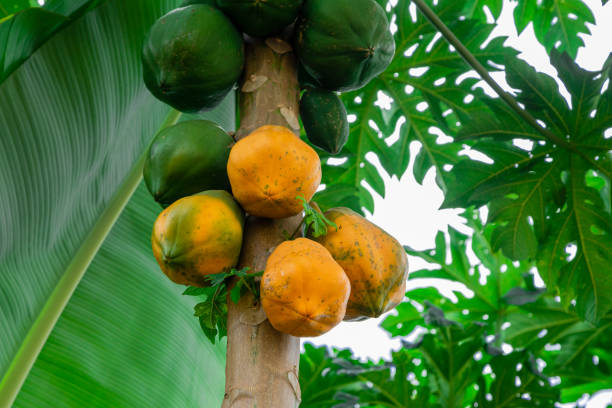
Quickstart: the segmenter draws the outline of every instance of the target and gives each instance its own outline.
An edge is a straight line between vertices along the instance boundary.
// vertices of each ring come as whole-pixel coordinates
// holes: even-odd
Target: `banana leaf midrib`
[[[89,266],[138,186],[142,179],[142,173],[147,149],[145,149],[109,202],[78,249],[29,330],[0,383],[0,407],[11,406],[32,367],[61,314]],[[181,113],[175,110],[171,110],[159,128],[157,133],[163,129],[174,124],[179,120]]]

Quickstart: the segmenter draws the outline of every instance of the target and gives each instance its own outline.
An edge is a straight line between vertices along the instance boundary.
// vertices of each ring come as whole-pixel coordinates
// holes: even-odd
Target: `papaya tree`
[[[531,24],[558,75],[555,79],[534,69],[499,37],[490,38],[505,7],[503,0],[341,0],[251,2],[222,0],[49,0],[45,2],[10,0],[0,4],[0,217],[0,407],[144,406],[387,407],[546,407],[612,388],[612,239],[610,57],[594,72],[575,63],[584,37],[604,2],[517,1],[512,16],[519,32]],[[432,250],[420,251],[404,246],[361,216],[375,211],[373,195],[385,196],[384,175],[401,177],[410,169],[419,183],[433,172],[447,208],[460,208],[472,233],[440,232]],[[403,343],[388,361],[362,361],[346,350],[300,346],[299,336],[327,331],[344,319],[357,320],[390,311],[381,327]],[[433,269],[411,270],[409,282],[431,277],[463,285],[471,296],[456,292],[452,301],[432,287],[406,289],[406,256],[425,260]],[[166,248],[176,248],[172,231],[187,232],[201,260],[187,265]],[[211,219],[225,225],[221,253],[212,261],[207,250]],[[325,313],[297,317],[283,310],[275,296],[297,310],[310,295]],[[325,283],[295,287],[278,282],[289,267],[300,280],[322,278]],[[385,248],[356,261],[345,260],[355,248]],[[376,259],[385,261],[364,276],[353,267]],[[502,71],[513,92],[504,91],[490,76]],[[285,168],[271,159],[299,151]],[[254,141],[264,125],[264,142]],[[273,206],[260,204],[282,196]],[[180,150],[181,143],[200,147]]]

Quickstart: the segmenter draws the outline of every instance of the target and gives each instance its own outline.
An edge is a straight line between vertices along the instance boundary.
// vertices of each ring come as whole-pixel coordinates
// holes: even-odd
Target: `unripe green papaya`
[[[218,105],[239,79],[244,65],[244,47],[241,35],[234,27],[230,20],[219,10],[206,4],[197,4],[173,10],[156,21],[152,27],[144,43],[142,55],[144,81],[151,93],[162,101],[183,112],[194,112],[210,110]]]
[[[326,151],[331,154],[335,154],[339,153],[348,140],[349,134],[349,127],[346,110],[342,102],[336,93],[322,89],[307,89],[303,94],[300,101],[300,116],[309,141],[314,145]]]
[[[265,37],[280,32],[284,28],[295,20],[304,0],[216,0],[217,6],[227,14],[238,28],[249,35],[255,37]]]
[[[318,88],[322,86],[305,70],[302,64],[298,64],[297,72],[298,80],[300,88]]]
[[[233,139],[216,124],[205,120],[192,120],[178,123],[161,131],[154,139],[148,151],[145,161],[143,174],[146,185],[155,200],[164,207],[183,197],[207,190],[230,190],[230,186],[226,168]]]
[[[190,5],[199,4],[206,4],[214,7],[215,5],[216,7],[216,1],[214,0],[185,0],[181,3],[180,7],[185,7]]]
[[[298,56],[306,71],[326,89],[334,91],[347,91],[361,88],[371,80],[385,70],[392,60],[395,50],[395,45],[384,10],[375,0],[307,0],[302,9],[296,28],[295,48]]]

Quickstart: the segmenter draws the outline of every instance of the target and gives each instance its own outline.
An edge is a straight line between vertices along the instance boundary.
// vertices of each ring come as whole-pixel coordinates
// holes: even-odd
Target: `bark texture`
[[[293,408],[298,406],[301,399],[298,378],[300,342],[298,338],[278,332],[270,325],[260,304],[250,295],[244,295],[237,305],[228,300],[228,337],[225,396],[222,408]],[[237,139],[244,137],[257,128],[264,125],[281,125],[289,128],[299,135],[298,107],[299,99],[299,86],[297,80],[296,60],[290,46],[282,40],[269,38],[265,41],[256,40],[246,43],[246,63],[244,77],[241,83],[239,103],[240,127],[236,134]],[[263,219],[249,216],[246,221],[243,247],[239,267],[249,266],[253,272],[263,270],[267,259],[272,250],[297,228],[301,221],[301,216],[277,220]]]

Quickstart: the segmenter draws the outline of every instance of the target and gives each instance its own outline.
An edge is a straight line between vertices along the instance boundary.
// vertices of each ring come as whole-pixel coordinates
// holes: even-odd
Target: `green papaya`
[[[336,93],[321,89],[307,89],[303,94],[300,101],[300,115],[308,140],[314,145],[324,150],[333,155],[339,153],[348,140],[349,132],[349,127],[346,110],[342,102]]]
[[[304,0],[216,0],[218,7],[228,15],[239,29],[249,35],[255,37],[264,37],[278,33],[295,20]]]
[[[216,7],[216,1],[214,0],[186,0],[181,3],[180,7],[185,7],[190,5],[199,4],[206,4],[214,7],[215,5]]]
[[[326,89],[334,91],[347,91],[361,88],[371,80],[385,70],[394,56],[395,45],[384,10],[375,0],[307,0],[304,5],[296,26],[295,45],[296,52],[306,71]]]
[[[241,35],[234,27],[231,22],[220,10],[205,4],[196,4],[176,9],[163,16],[154,23],[144,43],[142,55],[144,81],[151,93],[159,99],[182,112],[195,112],[209,110],[218,105],[239,79],[244,65],[244,47]]]
[[[298,64],[297,75],[300,88],[318,88],[322,86],[306,71],[302,64]]]
[[[157,202],[161,204],[164,208],[180,198],[197,193],[204,190],[231,190],[226,168],[233,139],[215,123],[204,120],[193,120],[179,123],[165,129],[156,135],[147,153],[144,166],[143,174],[146,186]]]

